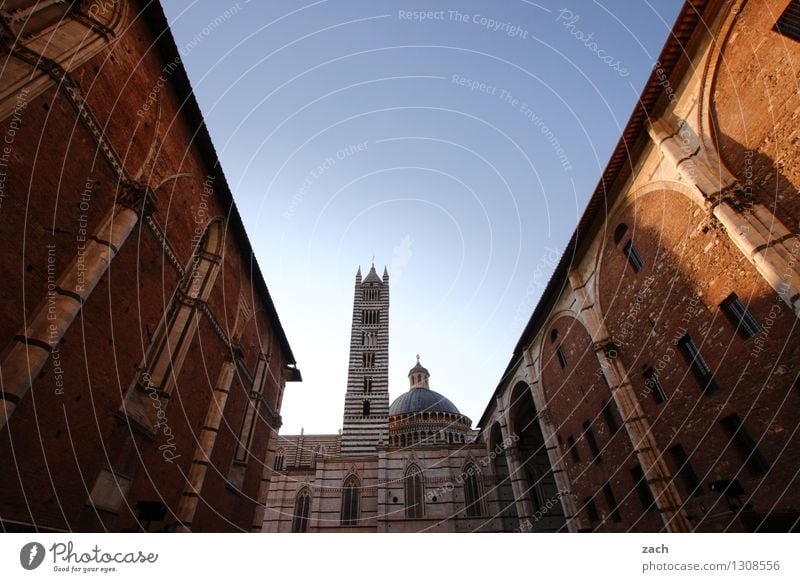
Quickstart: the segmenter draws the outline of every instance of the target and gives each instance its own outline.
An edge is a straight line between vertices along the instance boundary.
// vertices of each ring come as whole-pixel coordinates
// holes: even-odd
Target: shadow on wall
[[[800,458],[800,385],[800,333],[796,316],[733,244],[724,229],[686,197],[674,191],[664,190],[645,194],[612,218],[599,276],[599,295],[605,323],[682,497],[686,500],[685,510],[698,531],[787,531],[797,527],[800,494],[792,485]]]
[[[751,209],[754,204],[762,204],[774,214],[792,232],[796,234],[800,231],[800,183],[795,183],[784,173],[787,171],[786,164],[791,163],[797,166],[798,152],[796,143],[783,144],[788,159],[778,162],[758,149],[750,149],[724,133],[720,132],[717,137],[719,142],[720,154],[729,171],[737,177],[744,191],[744,210]]]

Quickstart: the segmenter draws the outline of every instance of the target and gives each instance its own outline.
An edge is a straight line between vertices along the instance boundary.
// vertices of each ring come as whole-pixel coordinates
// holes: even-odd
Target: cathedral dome
[[[410,390],[397,398],[390,406],[389,415],[392,416],[425,412],[442,412],[454,414],[460,414],[455,405],[445,397],[429,388],[430,373],[420,362],[420,357],[417,353],[417,363],[408,373],[410,385]]]
[[[408,373],[410,386],[409,390],[394,400],[389,409],[389,447],[401,447],[421,445],[444,446],[464,444],[472,440],[470,419],[460,413],[454,404],[444,396],[430,389],[429,383],[430,373],[420,362],[417,354],[417,363]]]
[[[424,388],[412,389],[398,397],[391,405],[389,411],[389,415],[392,416],[424,412],[443,412],[455,414],[460,414],[457,408],[450,400],[438,393],[432,390]]]

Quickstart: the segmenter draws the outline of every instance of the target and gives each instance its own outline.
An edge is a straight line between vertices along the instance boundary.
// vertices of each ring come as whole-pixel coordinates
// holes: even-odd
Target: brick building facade
[[[0,376],[2,392],[0,419],[0,521],[4,530],[243,531],[260,530],[285,383],[300,380],[291,350],[223,174],[160,6],[153,2],[97,2],[68,3],[4,2],[0,80],[0,228],[7,246],[0,256]]]
[[[798,68],[800,64],[800,1],[689,0],[684,7],[616,149],[550,281],[479,424],[486,447],[520,433],[519,416],[536,419],[524,427],[547,456],[570,531],[786,531],[799,528],[800,498],[797,474],[800,414],[800,271],[798,142]],[[532,455],[510,448],[506,457],[515,502],[508,508],[518,522],[530,521],[540,508],[533,492],[539,480],[527,470]]]

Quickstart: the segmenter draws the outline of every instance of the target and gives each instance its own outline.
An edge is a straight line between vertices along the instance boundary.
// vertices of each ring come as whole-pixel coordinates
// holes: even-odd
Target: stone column
[[[567,526],[569,532],[576,532],[582,529],[581,517],[578,513],[578,507],[575,495],[571,490],[571,485],[563,461],[563,456],[558,444],[556,433],[541,385],[538,380],[530,354],[525,349],[524,354],[525,373],[532,393],[533,401],[537,411],[537,419],[544,441],[549,461],[557,487]]]
[[[45,297],[27,321],[27,325],[13,340],[13,345],[0,365],[0,430],[5,427],[44,366],[53,350],[57,347],[86,301],[139,220],[139,213],[150,208],[148,190],[132,185],[126,185],[125,190],[106,215],[94,235],[88,238],[84,248],[77,253],[56,283],[55,297]]]
[[[569,280],[576,298],[576,308],[581,314],[585,325],[593,341],[594,349],[602,371],[611,390],[614,401],[632,445],[667,531],[676,532],[689,532],[693,529],[684,509],[684,502],[677,489],[652,432],[651,427],[637,398],[626,371],[611,342],[605,324],[599,315],[597,305],[590,303],[586,288],[579,279],[577,274],[574,270],[569,273]]]
[[[190,531],[212,455],[230,389],[236,370],[236,358],[238,354],[229,354],[224,362],[215,385],[214,391],[194,453],[188,479],[176,513],[177,519],[177,531],[186,532]]]
[[[783,300],[800,318],[800,239],[789,231],[783,223],[762,204],[748,204],[745,192],[738,180],[726,168],[720,159],[708,160],[698,138],[685,121],[677,128],[666,119],[661,118],[651,122],[647,127],[651,138],[667,159],[671,161],[684,180],[699,190],[698,198],[721,224],[732,241]]]

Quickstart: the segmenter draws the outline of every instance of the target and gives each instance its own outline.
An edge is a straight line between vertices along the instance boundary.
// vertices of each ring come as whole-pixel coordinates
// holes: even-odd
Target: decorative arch
[[[13,3],[7,2],[0,13],[14,39],[10,55],[4,62],[3,73],[3,84],[0,90],[0,121],[13,113],[21,95],[28,103],[57,83],[46,71],[43,60],[67,72],[75,70],[108,47],[122,32],[127,21],[128,3],[123,1],[98,0],[94,2],[71,2],[57,3],[32,0],[19,0]],[[8,4],[12,6],[12,10],[7,9]]]
[[[223,252],[223,217],[217,217],[209,223],[186,268],[185,273],[165,313],[161,333],[156,332],[147,359],[152,363],[148,367],[148,389],[153,388],[164,394],[169,395],[174,387],[177,376],[197,328],[200,315],[199,302],[206,302],[211,293],[220,268]]]
[[[154,335],[145,357],[144,363],[132,389],[128,393],[123,407],[128,415],[132,415],[149,429],[154,426],[157,412],[165,408],[176,385],[180,371],[198,328],[203,306],[212,292],[221,264],[224,251],[224,218],[215,216],[209,223],[194,250],[176,290]],[[150,399],[163,401],[159,408],[146,402]]]

